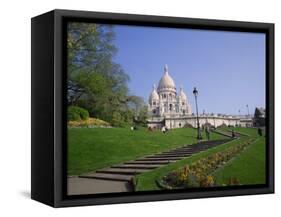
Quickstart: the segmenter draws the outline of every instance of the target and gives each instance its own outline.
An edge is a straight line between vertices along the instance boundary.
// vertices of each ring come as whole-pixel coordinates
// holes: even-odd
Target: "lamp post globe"
[[[194,87],[193,94],[196,98],[198,96],[198,92],[196,88],[197,87]]]
[[[198,109],[197,96],[198,98],[198,89],[197,91],[196,87],[194,87],[193,94],[195,98],[196,107],[197,123],[197,139],[199,140],[203,139],[202,138],[200,130],[199,118]]]

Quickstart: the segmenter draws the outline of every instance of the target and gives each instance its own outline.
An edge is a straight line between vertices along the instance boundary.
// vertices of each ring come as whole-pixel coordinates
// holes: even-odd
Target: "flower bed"
[[[226,149],[226,150],[215,153],[208,156],[200,159],[178,170],[172,172],[161,178],[158,182],[159,186],[163,188],[170,189],[188,188],[201,187],[211,187],[216,186],[216,182],[214,177],[212,175],[217,169],[224,165],[239,154],[249,146],[254,140],[253,138],[250,138],[245,141],[241,142],[236,145]],[[239,185],[239,181],[235,177],[231,177],[224,185]]]
[[[93,118],[89,118],[85,120],[69,121],[68,122],[68,127],[76,128],[83,127],[110,127],[110,124],[107,122],[99,119]]]

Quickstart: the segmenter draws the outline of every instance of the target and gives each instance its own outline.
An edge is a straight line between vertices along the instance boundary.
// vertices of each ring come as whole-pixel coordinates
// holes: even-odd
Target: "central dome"
[[[162,78],[160,80],[158,86],[158,91],[169,89],[170,90],[176,91],[175,85],[173,80],[169,74],[168,71],[168,69],[167,64],[164,68],[164,74]]]

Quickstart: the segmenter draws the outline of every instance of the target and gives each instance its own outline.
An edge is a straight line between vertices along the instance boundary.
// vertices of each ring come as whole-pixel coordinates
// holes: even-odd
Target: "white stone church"
[[[178,93],[173,79],[169,74],[168,69],[167,64],[164,68],[164,74],[160,80],[156,88],[155,84],[149,98],[148,109],[149,116],[148,120],[148,127],[155,129],[160,129],[165,125],[168,129],[186,127],[188,126],[197,127],[197,119],[196,114],[192,113],[192,109],[188,98],[184,91],[183,87],[181,87]],[[252,119],[249,117],[242,117],[228,115],[206,114],[199,114],[199,121],[200,127],[205,126],[212,126],[217,127],[222,125],[226,125],[248,127],[252,127]]]

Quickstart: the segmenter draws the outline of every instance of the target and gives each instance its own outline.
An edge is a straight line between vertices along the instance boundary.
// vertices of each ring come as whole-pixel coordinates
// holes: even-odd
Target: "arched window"
[[[166,102],[164,105],[164,111],[167,112],[168,110],[168,106]]]
[[[172,106],[174,105],[170,104],[169,105],[169,110],[172,111]]]

